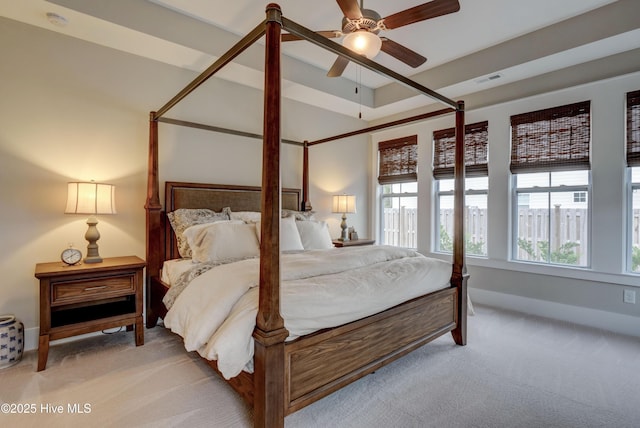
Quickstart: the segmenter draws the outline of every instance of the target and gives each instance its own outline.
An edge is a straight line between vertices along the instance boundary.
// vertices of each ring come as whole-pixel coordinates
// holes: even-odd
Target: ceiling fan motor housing
[[[357,30],[362,29],[366,30],[375,34],[378,34],[380,30],[380,26],[378,24],[381,18],[379,14],[373,10],[365,9],[361,9],[362,18],[355,20],[351,20],[346,17],[343,17],[342,24],[342,33],[347,34],[353,32]]]

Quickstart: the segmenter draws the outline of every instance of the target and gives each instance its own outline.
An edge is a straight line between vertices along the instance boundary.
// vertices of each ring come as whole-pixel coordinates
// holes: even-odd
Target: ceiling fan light
[[[374,58],[380,51],[382,44],[381,39],[375,34],[366,30],[361,29],[348,34],[344,38],[342,42],[343,46],[357,53],[365,56],[369,59]]]

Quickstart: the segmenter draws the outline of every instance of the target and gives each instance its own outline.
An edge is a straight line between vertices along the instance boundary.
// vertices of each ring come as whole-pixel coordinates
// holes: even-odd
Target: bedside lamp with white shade
[[[332,213],[342,213],[342,218],[341,227],[342,231],[341,236],[338,240],[345,241],[349,241],[349,238],[347,229],[346,214],[349,213],[356,213],[356,199],[355,195],[333,195]]]
[[[87,222],[89,226],[84,238],[89,242],[86,256],[84,263],[98,263],[103,261],[99,254],[97,242],[100,236],[96,226],[98,222],[95,216],[99,214],[116,214],[115,199],[115,186],[108,184],[98,183],[93,182],[72,182],[68,183],[68,188],[67,203],[65,211],[66,214],[89,214],[90,216]]]

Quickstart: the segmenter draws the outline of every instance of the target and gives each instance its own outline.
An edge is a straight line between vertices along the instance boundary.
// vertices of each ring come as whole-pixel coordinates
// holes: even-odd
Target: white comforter
[[[301,253],[283,254],[281,258],[281,312],[291,339],[324,328],[338,326],[376,313],[410,299],[448,286],[451,273],[451,263],[425,257],[414,251],[389,246],[364,246],[338,249],[308,251]],[[236,376],[244,369],[252,372],[253,344],[252,334],[255,324],[258,302],[259,259],[248,259],[215,267],[195,278],[178,297],[164,320],[165,326],[183,337],[187,351],[196,351],[205,358],[217,361],[218,368],[226,379]]]

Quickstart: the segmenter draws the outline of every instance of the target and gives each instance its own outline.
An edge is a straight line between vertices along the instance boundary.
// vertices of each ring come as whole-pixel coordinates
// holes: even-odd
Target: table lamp
[[[85,239],[89,242],[86,256],[84,263],[98,263],[103,261],[99,254],[97,241],[101,237],[96,226],[98,222],[95,216],[98,214],[116,214],[115,199],[115,186],[109,184],[97,183],[93,182],[72,182],[68,183],[68,191],[67,202],[65,213],[70,214],[90,214],[87,223],[89,227],[85,235]]]
[[[341,237],[337,239],[343,241],[349,241],[349,238],[347,229],[346,214],[349,213],[356,213],[356,199],[355,195],[333,195],[333,206],[332,213],[342,213],[342,217],[341,228],[342,230]]]

